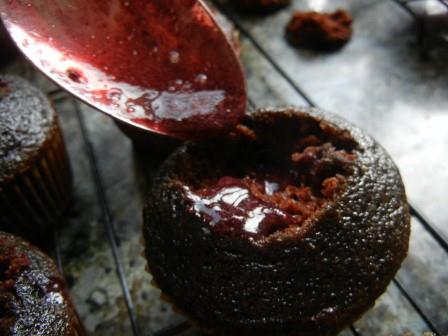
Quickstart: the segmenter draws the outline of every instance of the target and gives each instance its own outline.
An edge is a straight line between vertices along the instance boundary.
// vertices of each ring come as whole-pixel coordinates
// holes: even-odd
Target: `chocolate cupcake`
[[[410,229],[410,217],[403,184],[398,170],[389,156],[372,138],[342,119],[315,109],[263,109],[245,119],[229,136],[204,143],[188,144],[177,151],[162,165],[149,193],[144,210],[145,251],[151,273],[164,294],[179,309],[204,328],[226,335],[333,335],[352,323],[374,304],[376,299],[383,293],[407,254]]]
[[[0,335],[7,336],[24,336],[28,335],[51,336],[84,336],[85,332],[74,307],[64,281],[51,259],[39,250],[22,240],[11,235],[0,232]]]
[[[55,224],[62,213],[66,208],[70,199],[71,177],[69,164],[57,116],[46,97],[38,90],[22,79],[10,76],[0,76],[0,121],[1,125],[0,150],[0,229],[27,237],[31,240],[36,240],[45,234],[51,225]]]

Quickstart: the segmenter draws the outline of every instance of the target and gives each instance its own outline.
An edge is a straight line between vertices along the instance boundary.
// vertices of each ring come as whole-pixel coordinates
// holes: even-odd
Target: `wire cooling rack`
[[[427,59],[429,54],[430,47],[427,42],[428,38],[433,34],[437,35],[446,34],[448,33],[448,0],[392,0],[399,5],[413,17],[417,25],[417,41],[419,46],[420,54],[423,59]],[[435,25],[437,29],[432,29],[430,28]]]
[[[98,161],[86,128],[86,122],[81,112],[79,103],[60,90],[55,90],[49,94],[57,104],[71,100],[73,112],[76,116],[78,126],[81,131],[85,154],[88,159],[89,166],[93,178],[96,195],[101,211],[108,242],[112,251],[115,268],[120,284],[124,301],[126,306],[133,336],[150,336],[139,329],[136,316],[136,309],[130,293],[129,285],[124,274],[124,266],[119,254],[117,246],[117,235],[111,210],[105,192],[105,188]],[[312,101],[290,78],[277,63],[247,31],[235,21],[236,25],[245,37],[249,39],[272,66],[297,92],[312,107],[318,104]],[[393,282],[415,311],[426,323],[432,335],[442,335],[442,331],[437,328],[435,323],[425,312],[407,286],[395,278]],[[415,207],[411,203],[411,212],[414,220],[418,220],[432,237],[443,249],[448,257],[448,238]],[[167,326],[151,334],[151,336],[163,336],[180,335],[191,327],[188,321],[184,320],[174,325]],[[393,0],[409,13],[418,23],[422,24],[421,14],[416,8],[416,3],[422,0]],[[54,235],[54,256],[61,270],[65,269],[62,263],[59,233],[56,229]],[[363,335],[361,331],[353,326],[349,329],[351,334],[357,336]],[[437,1],[448,12],[448,0],[439,0]],[[250,101],[250,107],[255,108],[255,104]],[[424,34],[425,34],[424,25],[420,34]],[[424,39],[424,35],[421,35],[419,39]]]
[[[448,14],[448,0],[392,0],[394,1],[402,6],[413,16],[418,17],[424,15],[444,14]]]

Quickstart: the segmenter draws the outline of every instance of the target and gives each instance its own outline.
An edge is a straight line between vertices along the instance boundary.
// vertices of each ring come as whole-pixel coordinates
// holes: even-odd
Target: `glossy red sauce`
[[[246,236],[256,238],[264,237],[295,224],[300,224],[300,215],[292,214],[282,210],[276,206],[259,198],[253,191],[252,180],[246,179],[240,179],[232,177],[223,177],[212,186],[196,193],[187,188],[186,191],[187,200],[192,203],[191,210],[199,216],[205,216],[214,230],[222,234],[233,236]],[[271,180],[260,181],[260,185],[265,193],[271,195],[282,187],[280,183],[271,181]]]
[[[194,0],[74,0],[70,1],[56,0],[24,1],[18,0],[0,0],[0,11],[8,29],[19,46],[32,60],[54,80],[99,109],[120,119],[159,133],[172,135],[179,138],[200,139],[226,132],[235,126],[245,112],[246,102],[246,91],[244,77],[239,62],[227,40],[202,5]]]
[[[235,237],[246,237],[257,240],[267,237],[277,232],[287,230],[298,231],[304,223],[345,188],[346,178],[350,173],[355,156],[343,150],[339,150],[329,143],[322,144],[320,140],[313,137],[319,144],[315,146],[309,146],[299,151],[292,150],[289,159],[277,162],[270,160],[259,165],[245,167],[246,173],[242,178],[229,175],[202,182],[200,188],[183,187],[189,211],[196,216],[202,218],[218,233]],[[310,140],[306,138],[298,141]]]

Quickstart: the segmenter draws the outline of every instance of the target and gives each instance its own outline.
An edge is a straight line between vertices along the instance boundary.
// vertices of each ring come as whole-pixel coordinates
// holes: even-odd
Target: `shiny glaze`
[[[257,197],[251,190],[249,186],[250,181],[247,179],[240,179],[232,177],[223,177],[210,187],[204,190],[198,192],[194,192],[188,187],[184,187],[187,201],[191,204],[190,211],[196,215],[205,218],[216,231],[224,234],[257,238],[269,235],[277,231],[288,227],[294,224],[300,224],[300,217],[281,210],[274,205],[266,202]],[[265,180],[260,182],[264,187],[264,191],[268,196],[282,188],[281,181]]]
[[[257,240],[285,229],[292,230],[299,230],[303,223],[322,207],[326,202],[330,201],[345,188],[345,177],[350,175],[356,156],[343,150],[339,150],[331,143],[324,143],[316,137],[304,137],[290,144],[276,144],[284,148],[290,148],[290,153],[285,155],[286,160],[277,159],[277,163],[272,157],[263,163],[245,168],[246,176],[242,178],[229,176],[223,176],[211,181],[203,181],[203,187],[193,191],[190,186],[183,186],[190,212],[201,218],[205,219],[214,230],[222,234],[233,236],[251,237]],[[314,146],[307,146],[306,142],[314,142]],[[230,167],[239,163],[231,162]],[[297,147],[303,149],[295,151]]]
[[[194,0],[132,0],[98,0],[94,1],[76,0],[68,2],[60,0],[23,1],[19,0],[0,0],[0,11],[6,26],[21,49],[36,65],[58,83],[93,106],[115,117],[146,129],[180,138],[199,139],[226,132],[236,124],[245,112],[246,92],[244,79],[240,64],[231,46],[202,3]]]

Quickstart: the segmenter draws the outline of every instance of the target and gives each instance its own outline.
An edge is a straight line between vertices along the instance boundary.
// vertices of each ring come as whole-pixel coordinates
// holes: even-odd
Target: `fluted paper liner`
[[[61,131],[57,120],[55,120],[54,129],[51,133],[50,138],[45,141],[36,160],[24,171],[18,174],[10,181],[6,182],[0,197],[1,218],[2,228],[12,233],[17,234],[29,239],[34,240],[47,232],[49,228],[57,224],[58,220],[69,204],[71,189],[71,171]]]

